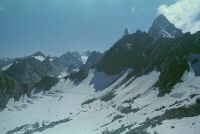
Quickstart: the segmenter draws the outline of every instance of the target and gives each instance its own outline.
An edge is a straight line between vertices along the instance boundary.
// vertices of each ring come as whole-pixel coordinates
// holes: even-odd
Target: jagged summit
[[[46,55],[41,52],[42,51],[37,51],[37,52],[30,56],[30,57],[34,58],[39,61],[43,62],[46,58]]]
[[[56,62],[65,66],[69,72],[71,72],[75,69],[80,68],[83,64],[83,62],[81,60],[81,56],[79,52],[77,51],[69,51],[59,57],[55,60]]]
[[[124,31],[124,33],[123,37],[130,35],[129,30],[127,27]]]
[[[83,69],[87,69],[86,70],[90,69],[90,68],[95,66],[101,59],[103,56],[103,54],[97,51],[95,51],[91,52],[91,53],[87,59],[87,61],[83,67]]]
[[[156,39],[163,38],[161,37],[168,38],[173,38],[178,37],[183,35],[182,30],[175,27],[174,24],[173,24],[163,15],[159,15],[154,21],[148,32],[148,33]]]
[[[41,56],[46,57],[46,56],[42,51],[38,51],[33,54],[30,56]]]
[[[92,52],[92,51],[89,50],[84,52],[80,55],[84,55],[89,57]]]

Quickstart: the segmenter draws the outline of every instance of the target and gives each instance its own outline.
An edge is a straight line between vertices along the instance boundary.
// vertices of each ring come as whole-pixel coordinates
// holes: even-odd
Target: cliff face
[[[176,38],[161,38],[157,40],[153,39],[148,33],[138,31],[135,33],[125,37],[119,40],[113,47],[108,50],[100,61],[96,66],[98,70],[104,71],[109,74],[115,74],[121,71],[126,68],[133,67],[134,71],[133,75],[139,76],[144,75],[148,73],[153,70],[157,70],[161,72],[159,80],[155,86],[159,87],[160,91],[160,95],[164,95],[165,93],[169,93],[172,87],[178,82],[180,82],[180,78],[182,77],[184,72],[189,69],[190,63],[193,67],[194,62],[195,61],[191,62],[189,54],[196,54],[200,53],[200,46],[197,44],[200,44],[200,32],[192,35],[188,33],[180,37]],[[192,60],[195,60],[194,55]]]
[[[156,39],[163,38],[174,38],[179,37],[183,35],[182,30],[175,27],[174,24],[173,24],[163,15],[159,15],[154,21],[151,27],[150,28],[148,33],[153,37]]]

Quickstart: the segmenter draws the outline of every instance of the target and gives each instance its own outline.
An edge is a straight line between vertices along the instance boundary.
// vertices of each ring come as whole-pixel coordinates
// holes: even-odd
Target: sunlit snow
[[[1,70],[5,71],[6,70],[10,68],[13,64],[14,63],[11,63],[7,65],[2,68]]]
[[[49,91],[44,93],[33,94],[31,98],[25,96],[15,103],[12,98],[7,105],[7,108],[0,112],[0,133],[5,133],[11,130],[18,130],[13,134],[22,134],[28,130],[36,130],[34,134],[56,134],[54,133],[63,134],[69,133],[78,134],[100,134],[107,129],[111,131],[119,128],[123,125],[128,126],[126,125],[134,124],[131,129],[135,128],[145,121],[148,118],[152,118],[162,114],[167,109],[190,105],[194,103],[196,98],[190,99],[189,101],[185,101],[190,95],[199,93],[200,89],[199,85],[200,81],[200,77],[196,77],[193,71],[186,72],[182,78],[183,82],[176,85],[170,94],[163,97],[158,97],[158,89],[154,89],[153,86],[157,81],[159,79],[160,73],[155,71],[137,78],[133,77],[124,83],[125,77],[133,71],[131,69],[122,72],[116,76],[109,76],[102,72],[98,72],[94,70],[90,70],[88,77],[79,84],[75,84],[74,81],[61,79],[58,84]],[[180,132],[183,134],[187,134],[191,132],[193,134],[198,134],[200,131],[199,124],[200,126],[200,116],[185,118],[178,120],[166,120],[162,122],[162,124],[154,127],[150,127],[146,130],[151,134],[154,134],[155,131],[164,134],[176,134]],[[44,128],[44,126],[56,121],[62,120],[67,118],[71,119],[70,121],[56,124],[54,127],[45,128],[43,131],[39,131],[30,124],[38,123],[40,128]],[[126,114],[120,112],[118,108],[128,106],[140,109],[139,111]],[[101,81],[104,84],[103,80],[109,78],[114,80],[107,82],[109,83],[102,87],[104,90],[96,92],[97,84],[95,80]],[[115,95],[109,102],[102,101],[101,98],[112,91],[113,91]],[[136,97],[133,103],[129,104],[123,103],[126,101],[134,97]],[[85,105],[81,104],[89,99],[93,99],[94,101]],[[177,101],[182,101],[182,103],[178,106],[176,105],[170,106]],[[122,117],[112,122],[113,118],[118,115]],[[175,97],[172,95],[177,93],[182,93],[180,97]],[[156,110],[163,106],[167,106],[162,110]],[[172,125],[176,128],[171,129]],[[129,131],[127,129],[124,133]]]

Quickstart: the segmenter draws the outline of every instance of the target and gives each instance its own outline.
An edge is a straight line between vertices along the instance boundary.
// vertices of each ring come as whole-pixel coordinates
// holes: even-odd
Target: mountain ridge
[[[116,42],[113,47],[112,47],[106,52],[104,56],[97,65],[96,68],[100,71],[104,71],[108,74],[115,74],[121,72],[125,68],[131,67],[136,71],[131,75],[139,76],[144,75],[148,73],[153,70],[157,70],[161,72],[161,75],[158,82],[156,83],[155,87],[158,87],[160,90],[160,95],[162,96],[170,92],[172,88],[176,83],[180,82],[180,80],[185,71],[189,69],[189,54],[196,53],[200,53],[199,38],[200,40],[200,32],[193,34],[187,33],[182,35],[175,38],[151,38],[152,36],[148,33],[137,31],[137,32],[128,36],[124,37]]]
[[[21,57],[23,58],[7,59],[2,59],[2,68],[0,71],[1,74],[2,72],[2,78],[3,82],[6,77],[14,81],[15,85],[13,85],[13,89],[6,89],[11,91],[10,92],[5,92],[3,91],[5,90],[0,88],[0,95],[1,93],[0,99],[5,100],[0,102],[2,106],[1,108],[6,105],[6,104],[10,97],[14,97],[16,100],[20,98],[22,94],[28,94],[29,97],[31,93],[33,89],[34,88],[39,86],[36,85],[41,85],[37,83],[42,83],[43,85],[39,87],[46,87],[45,84],[49,83],[46,83],[46,79],[51,80],[54,78],[57,79],[58,76],[61,75],[62,71],[66,71],[66,74],[69,73],[73,72],[73,70],[80,68],[84,65],[81,59],[81,55],[77,52],[66,52],[66,54],[62,55],[59,57],[53,57],[45,55],[42,51],[38,51],[29,56]],[[83,54],[85,59],[85,61],[90,54],[89,50]],[[55,80],[56,82],[52,82],[55,84],[57,81]],[[45,89],[39,89],[42,90],[47,90]]]

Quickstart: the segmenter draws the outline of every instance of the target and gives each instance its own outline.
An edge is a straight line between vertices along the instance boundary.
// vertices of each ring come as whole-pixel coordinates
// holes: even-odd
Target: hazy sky
[[[11,57],[29,55],[38,50],[42,50],[44,53],[54,55],[60,55],[67,51],[76,50],[80,51],[91,50],[95,50],[104,51],[110,48],[122,35],[125,28],[128,27],[132,33],[138,29],[147,30],[150,26],[158,11],[158,7],[164,4],[169,5],[175,2],[174,0],[0,0],[0,57]]]

